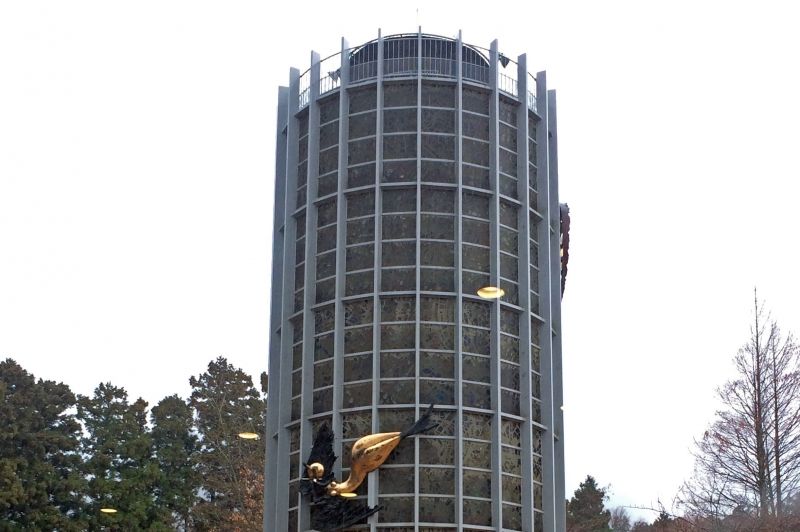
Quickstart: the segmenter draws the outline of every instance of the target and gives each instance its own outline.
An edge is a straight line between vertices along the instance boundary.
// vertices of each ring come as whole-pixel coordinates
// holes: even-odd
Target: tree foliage
[[[84,484],[79,469],[81,461],[78,452],[80,428],[72,412],[76,399],[67,385],[50,381],[38,381],[10,358],[0,363],[0,469],[0,522],[11,528],[30,530],[81,530],[84,525],[80,518],[81,500]]]
[[[186,402],[175,394],[162,399],[151,411],[152,428],[151,433],[154,456],[159,469],[159,477],[155,493],[157,506],[172,517],[174,528],[181,530],[189,530],[191,526],[191,511],[197,498],[197,492],[200,486],[200,477],[195,464],[196,455],[198,448],[198,439],[193,429],[193,419],[192,410]]]
[[[147,430],[146,419],[147,403],[141,399],[129,404],[125,390],[106,383],[98,386],[91,397],[78,396],[78,418],[83,423],[86,434],[82,441],[82,450],[85,457],[84,470],[88,483],[87,517],[91,526],[98,528],[109,524],[126,529],[168,530],[170,522],[167,515],[156,506],[154,495],[160,476],[158,464],[153,458],[151,437]],[[100,512],[100,508],[112,508],[118,510],[116,514],[108,515]]]
[[[566,516],[567,532],[602,532],[612,530],[609,526],[612,513],[603,506],[607,497],[606,489],[598,487],[595,479],[590,474],[574,493],[573,497],[567,502]]]
[[[265,428],[265,400],[254,387],[252,378],[220,357],[209,364],[206,372],[189,380],[192,387],[190,403],[195,412],[200,444],[197,461],[198,470],[203,479],[203,488],[200,500],[195,509],[195,525],[199,531],[218,529],[226,523],[243,522],[245,530],[262,522],[261,490],[254,492],[252,484],[259,481],[263,487],[264,448],[262,443],[237,437],[240,432],[252,432],[263,435]]]
[[[238,438],[238,433],[245,431],[263,434],[265,422],[265,399],[253,386],[251,377],[222,358],[211,361],[206,372],[190,380],[193,390],[188,402],[174,394],[161,400],[150,412],[142,398],[130,403],[125,389],[105,382],[97,386],[91,396],[75,396],[66,385],[36,379],[11,359],[0,362],[0,487],[0,530],[54,530],[65,531],[102,530],[261,530],[263,512],[264,442]],[[99,512],[102,507],[118,510],[112,514]]]
[[[758,528],[758,523],[780,523],[788,516],[789,502],[800,490],[800,349],[791,334],[783,335],[776,322],[771,320],[756,297],[754,303],[754,316],[749,339],[733,358],[738,375],[717,391],[724,407],[716,413],[716,419],[697,444],[695,473],[681,490],[680,501],[688,516],[709,530],[726,530],[734,520]]]

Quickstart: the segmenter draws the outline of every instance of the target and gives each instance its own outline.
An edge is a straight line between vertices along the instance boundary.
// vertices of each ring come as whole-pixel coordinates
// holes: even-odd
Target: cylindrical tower
[[[357,491],[363,501],[383,508],[359,528],[397,532],[457,530],[564,530],[563,434],[561,382],[559,224],[556,157],[555,94],[546,90],[545,74],[529,75],[524,54],[514,62],[498,51],[497,40],[487,49],[421,33],[382,37],[351,49],[343,39],[341,52],[322,60],[313,52],[311,68],[303,74],[292,68],[290,86],[279,91],[266,477],[265,532],[310,530],[313,516],[297,488],[316,430],[324,421],[335,430],[338,480],[348,475],[350,445],[362,435],[405,429],[430,402],[436,405],[437,430],[403,442],[392,457]],[[502,288],[504,296],[486,300],[477,294],[484,287]]]

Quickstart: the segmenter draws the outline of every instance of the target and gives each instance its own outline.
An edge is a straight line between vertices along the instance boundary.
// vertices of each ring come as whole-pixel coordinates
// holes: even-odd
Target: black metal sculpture
[[[313,445],[300,482],[300,493],[309,497],[312,508],[312,527],[322,532],[336,532],[358,523],[379,511],[380,506],[371,507],[361,502],[349,500],[355,496],[355,491],[369,473],[382,465],[403,439],[429,431],[439,424],[429,421],[434,405],[430,405],[426,413],[410,427],[403,432],[381,433],[364,436],[355,442],[351,450],[351,470],[349,478],[344,482],[338,483],[334,480],[333,469],[337,457],[333,451],[334,434],[327,424],[322,425],[315,436]]]

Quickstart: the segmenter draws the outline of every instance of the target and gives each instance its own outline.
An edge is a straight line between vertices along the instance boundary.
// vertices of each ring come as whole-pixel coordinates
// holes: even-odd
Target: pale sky
[[[655,505],[658,497],[668,504],[693,467],[689,448],[713,417],[715,388],[732,374],[730,359],[747,338],[754,286],[785,329],[800,333],[798,237],[800,184],[800,86],[798,18],[787,1],[568,1],[504,3],[253,2],[76,0],[0,2],[0,358],[11,357],[38,377],[63,381],[77,393],[89,394],[100,381],[109,381],[154,404],[171,393],[189,394],[188,380],[220,354],[255,377],[266,369],[277,93],[292,66],[306,70],[312,48],[324,57],[339,50],[342,35],[354,46],[383,34],[417,31],[454,37],[461,28],[465,42],[487,47],[494,37],[507,57],[526,52],[531,71],[547,70],[549,86],[558,90],[560,197],[572,207],[571,262],[563,308],[567,494],[589,473],[612,490],[611,504]]]

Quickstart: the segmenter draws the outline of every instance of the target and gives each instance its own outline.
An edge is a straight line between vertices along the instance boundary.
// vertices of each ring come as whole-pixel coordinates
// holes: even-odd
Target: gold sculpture
[[[431,405],[423,416],[404,432],[378,433],[362,437],[353,444],[351,451],[351,462],[350,474],[346,481],[339,483],[331,481],[327,484],[326,494],[330,496],[355,497],[355,491],[362,484],[368,473],[377,469],[388,459],[392,452],[404,438],[425,432],[438,425],[428,422],[434,405]],[[326,475],[325,467],[319,462],[313,462],[306,466],[308,478],[315,483],[321,483]]]

